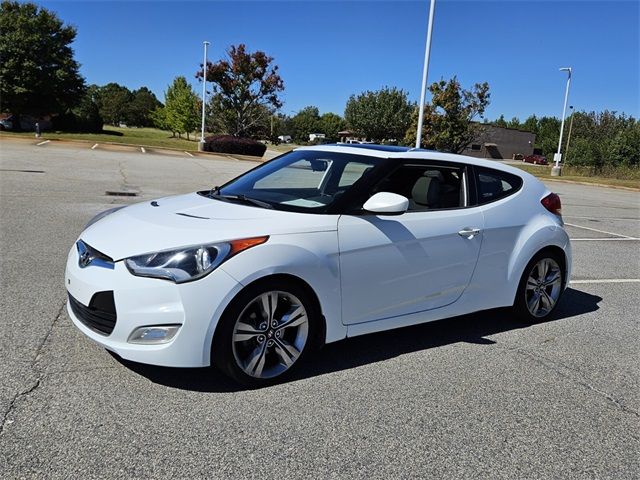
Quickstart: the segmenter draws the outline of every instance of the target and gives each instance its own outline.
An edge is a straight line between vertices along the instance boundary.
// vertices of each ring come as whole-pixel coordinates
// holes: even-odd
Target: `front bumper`
[[[65,274],[65,286],[70,296],[87,307],[96,293],[113,291],[113,296],[117,318],[113,331],[107,335],[90,328],[77,317],[68,302],[67,309],[69,316],[78,329],[95,342],[125,359],[146,364],[175,367],[200,367],[209,365],[211,343],[217,322],[226,307],[242,286],[220,268],[200,280],[179,285],[165,280],[138,277],[131,274],[122,261],[115,262],[113,270],[92,265],[80,269],[77,249],[74,245],[69,253]],[[168,324],[181,326],[175,337],[169,343],[152,345],[134,344],[126,342],[130,335],[137,327]]]

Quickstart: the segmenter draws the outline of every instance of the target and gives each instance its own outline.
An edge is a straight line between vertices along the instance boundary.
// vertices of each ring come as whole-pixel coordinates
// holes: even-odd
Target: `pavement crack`
[[[608,393],[597,388],[582,378],[577,378],[567,373],[567,371],[573,372],[582,377],[582,372],[578,369],[556,362],[541,355],[516,347],[500,347],[504,349],[526,357],[540,365],[552,371],[558,375],[590,391],[603,398],[624,412],[640,418],[640,412],[634,409],[629,407]]]
[[[20,400],[29,396],[39,388],[45,376],[44,372],[38,367],[38,363],[43,353],[55,326],[63,315],[66,303],[66,299],[59,308],[44,337],[37,347],[33,358],[30,363],[31,368],[36,373],[36,378],[30,387],[16,394],[10,402],[8,407],[2,416],[2,420],[0,424],[0,435],[4,434],[6,426],[12,422],[9,418],[11,414],[15,409],[17,404]]]

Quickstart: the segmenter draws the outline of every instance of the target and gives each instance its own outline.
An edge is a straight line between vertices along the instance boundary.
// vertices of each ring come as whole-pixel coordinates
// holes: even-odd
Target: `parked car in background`
[[[220,187],[107,210],[91,220],[69,252],[65,276],[69,315],[78,329],[102,346],[128,360],[172,367],[200,367],[212,364],[239,383],[254,387],[266,385],[294,369],[311,349],[346,338],[501,307],[512,307],[517,316],[528,322],[543,321],[552,314],[571,275],[571,244],[562,222],[560,198],[532,175],[509,165],[459,155],[376,145],[302,147],[261,165]]]
[[[6,115],[1,118],[0,119],[0,130],[13,130],[14,128],[14,119],[13,115]]]
[[[541,155],[533,154],[535,155],[531,155],[524,157],[523,162],[527,163],[531,163],[537,165],[548,165],[547,158]]]

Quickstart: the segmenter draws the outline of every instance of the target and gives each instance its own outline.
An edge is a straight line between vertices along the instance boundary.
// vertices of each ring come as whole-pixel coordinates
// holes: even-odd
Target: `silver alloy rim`
[[[562,284],[562,275],[561,270],[557,262],[550,258],[544,258],[535,264],[531,270],[527,279],[525,294],[525,299],[529,312],[535,317],[540,318],[549,314],[555,305],[560,295]]]
[[[248,303],[238,318],[234,327],[232,342],[233,352],[237,365],[248,375],[255,378],[272,378],[285,372],[297,361],[307,342],[309,326],[307,313],[301,301],[291,293],[280,291],[269,291],[258,296]]]

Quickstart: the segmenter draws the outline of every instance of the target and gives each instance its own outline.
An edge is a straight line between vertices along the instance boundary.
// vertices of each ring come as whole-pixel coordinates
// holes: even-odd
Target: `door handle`
[[[458,232],[459,235],[470,239],[481,233],[481,229],[472,227],[466,227]]]

